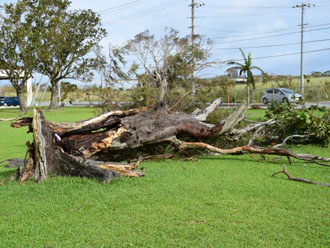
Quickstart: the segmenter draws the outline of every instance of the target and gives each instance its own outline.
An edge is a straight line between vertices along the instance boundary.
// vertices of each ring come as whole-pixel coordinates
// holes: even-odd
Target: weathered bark
[[[19,86],[16,86],[15,88],[19,103],[21,113],[22,112],[26,112],[26,108],[24,99],[23,94],[23,86],[22,88],[19,84]]]
[[[41,112],[35,109],[32,122],[28,123],[29,119],[27,118],[12,125],[12,126],[17,127],[26,125],[30,125],[30,128],[33,132],[33,146],[28,143],[29,158],[23,170],[19,169],[19,174],[16,178],[23,182],[33,177],[39,182],[48,178],[50,174],[57,175],[67,175],[89,177],[97,178],[105,182],[109,182],[113,178],[122,175],[133,177],[142,176],[144,174],[137,171],[131,171],[139,164],[127,165],[120,165],[105,163],[101,161],[95,161],[82,156],[76,156],[72,153],[64,151],[58,134],[51,129],[52,123],[47,122]],[[89,123],[84,126],[88,129]],[[69,126],[67,130],[71,130]],[[80,124],[75,123],[79,126]]]
[[[136,164],[118,164],[108,161],[114,161],[114,154],[126,149],[135,149],[155,144],[170,143],[180,151],[190,148],[206,149],[217,153],[237,155],[246,153],[267,154],[294,158],[320,164],[325,166],[329,166],[330,159],[308,154],[296,154],[284,149],[254,147],[250,146],[237,147],[230,149],[221,149],[202,142],[185,142],[176,138],[183,136],[189,140],[203,140],[227,133],[232,131],[244,114],[245,106],[241,106],[225,120],[214,126],[200,121],[205,119],[205,113],[211,112],[207,110],[199,115],[194,116],[176,112],[169,114],[165,108],[157,108],[156,110],[138,109],[123,111],[112,111],[88,120],[71,123],[54,123],[45,119],[41,111],[35,110],[33,118],[25,118],[13,123],[11,127],[29,126],[29,131],[33,133],[33,145],[27,143],[29,156],[23,169],[19,169],[15,176],[22,182],[34,177],[38,181],[43,181],[51,175],[67,175],[97,178],[107,183],[113,178],[120,175],[132,177],[139,177],[144,175],[142,172],[135,170],[142,158]]]
[[[57,107],[57,86],[58,82],[56,81],[51,81],[51,101],[49,107],[49,109],[56,109]]]
[[[220,132],[223,126],[222,123],[215,126],[210,126],[189,115],[181,113],[176,113],[168,114],[165,108],[159,108],[150,112],[144,108],[139,110],[117,111],[110,112],[85,121],[81,121],[72,123],[55,123],[50,121],[46,121],[41,111],[35,110],[33,118],[25,118],[12,123],[11,127],[29,126],[29,131],[33,131],[33,145],[28,145],[29,159],[24,168],[19,173],[19,178],[23,182],[32,177],[40,181],[46,180],[50,174],[59,175],[68,175],[91,177],[98,178],[103,181],[109,181],[118,174],[132,177],[143,176],[143,173],[133,170],[137,166],[129,165],[115,165],[106,161],[113,161],[109,151],[114,150],[114,151],[141,147],[148,144],[154,144],[166,142],[170,142],[169,137],[180,135],[185,135],[197,139],[206,139],[214,136]],[[101,157],[103,161],[98,161]]]
[[[201,121],[205,121],[209,114],[213,112],[221,103],[222,102],[221,98],[219,98],[214,101],[208,107],[201,111],[199,111],[193,114],[193,117],[198,120]]]
[[[160,81],[160,93],[158,105],[159,107],[164,108],[166,107],[167,98],[168,84],[167,80],[166,78],[162,78]],[[160,78],[162,77],[160,76],[159,76]]]

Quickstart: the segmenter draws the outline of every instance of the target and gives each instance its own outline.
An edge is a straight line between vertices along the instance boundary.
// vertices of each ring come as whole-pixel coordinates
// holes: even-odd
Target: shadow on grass
[[[14,174],[15,170],[16,169],[11,169],[13,168],[9,169],[7,170],[9,171],[0,171],[0,179],[10,179],[13,174]]]
[[[200,160],[217,160],[222,161],[226,160],[244,162],[249,162],[253,161],[257,163],[272,164],[276,164],[276,165],[280,164],[282,165],[284,163],[289,165],[290,166],[301,166],[305,167],[305,163],[312,165],[318,165],[308,161],[297,160],[293,158],[291,158],[292,162],[290,165],[289,162],[286,157],[276,157],[276,156],[269,158],[265,160],[261,158],[258,158],[254,159],[250,157],[234,157],[236,156],[230,157],[213,156],[211,157],[201,157],[197,159]],[[317,168],[324,169],[324,167],[322,166],[317,166],[313,168]]]

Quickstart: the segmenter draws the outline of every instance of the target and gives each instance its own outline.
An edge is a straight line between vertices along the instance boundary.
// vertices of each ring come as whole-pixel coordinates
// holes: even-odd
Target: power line
[[[265,59],[269,58],[282,57],[296,55],[300,55],[301,53],[299,52],[295,52],[297,53],[292,53],[284,54],[274,55],[258,57],[251,58],[252,60]],[[330,50],[330,48],[324,48],[322,49],[306,51],[305,50],[304,54],[308,53],[312,53],[317,52]],[[227,60],[223,62],[225,63],[238,61],[242,61],[245,59],[234,59],[232,60]]]
[[[291,10],[270,10],[268,11],[256,11],[244,13],[240,13],[240,11],[232,12],[226,12],[225,14],[221,14],[212,16],[203,16],[202,18],[210,19],[215,18],[227,17],[230,18],[235,18],[243,16],[251,16],[251,17],[268,15],[279,14],[290,13],[293,11]]]
[[[234,42],[247,41],[251,40],[264,39],[274,37],[289,35],[300,33],[301,33],[300,31],[298,32],[293,32],[281,34],[266,36],[250,38],[245,39],[233,40],[226,41],[220,42],[216,42],[213,44],[222,44],[230,42]],[[316,31],[330,29],[330,27],[326,27],[326,28],[313,29],[305,31],[306,32]],[[220,39],[222,39],[222,37],[214,37],[216,38],[211,38],[211,40]],[[228,38],[230,38],[229,36]]]
[[[247,35],[260,34],[269,33],[285,31],[296,29],[297,29],[297,26],[291,27],[292,28],[281,29],[277,29],[270,31],[239,31],[223,29],[216,28],[212,27],[196,25],[196,27],[207,29],[217,30],[218,31],[232,33],[242,33],[242,34],[238,36],[242,36]],[[234,36],[229,36],[232,37]],[[330,26],[330,23],[329,24]]]
[[[231,11],[227,11],[223,14],[221,14],[213,16],[205,16],[202,18],[213,18],[226,17],[235,18],[239,15],[240,16],[252,16],[250,17],[258,16],[280,14],[292,12],[292,10],[290,10],[286,9],[290,6],[271,6],[267,7],[249,6],[235,6],[223,5],[222,8],[226,7],[230,8]],[[246,13],[239,13],[241,12],[245,10],[245,9],[252,10]],[[330,5],[321,5],[317,7],[325,7],[330,6]]]
[[[281,32],[298,29],[299,27],[298,25],[294,26],[290,26],[286,28],[277,29],[273,29],[273,30],[268,29],[265,31],[253,30],[255,31],[240,31],[221,29],[213,27],[208,26],[204,26],[196,25],[196,27],[210,29],[216,30],[224,32],[233,33],[242,33],[239,36],[251,35],[268,33]],[[306,28],[318,27],[322,26],[326,26],[330,25],[330,23],[324,23],[320,24],[310,25]],[[229,38],[228,36],[226,37],[222,37],[225,38]],[[233,37],[235,36],[231,36],[229,37]]]
[[[296,27],[294,28],[283,29],[280,31],[281,30],[277,31],[263,31],[251,33],[246,33],[238,35],[225,36],[212,38],[213,39],[217,39],[232,38],[245,36],[265,34],[270,33],[285,32],[291,30],[295,30],[299,27]]]
[[[237,8],[254,9],[267,9],[282,8],[286,8],[290,6],[281,5],[267,6],[250,6],[234,5],[224,5],[212,4],[209,6],[215,6],[221,8]]]
[[[219,47],[212,49],[215,50],[237,50],[241,48],[242,49],[254,49],[263,48],[278,47],[292,45],[302,44],[299,42],[294,42],[296,43],[292,43],[276,44],[268,45],[256,46],[238,47],[232,48],[234,47],[225,48],[227,47]],[[306,41],[303,43],[314,43],[319,42],[330,41],[330,39],[324,39],[320,40],[316,40]]]
[[[257,32],[259,31],[253,32],[251,32],[243,33],[239,35],[224,36],[220,37],[212,38],[214,39],[218,39],[239,37],[246,36],[255,35],[271,33],[278,33],[285,32],[291,30],[296,30],[300,27],[298,26],[295,27],[283,29],[279,29],[270,31],[263,31]],[[330,24],[330,23],[325,23],[327,24],[313,25],[312,25],[307,28],[318,27],[325,26],[329,26]]]
[[[317,56],[317,60],[319,64],[320,69],[322,67],[321,62],[319,56]],[[313,36],[313,32],[310,32],[309,34],[313,42],[314,41],[315,41]],[[317,48],[315,44],[314,42],[313,45],[314,49],[318,49]],[[307,22],[309,21],[307,20],[308,18],[307,14],[306,17]],[[306,41],[305,43],[307,43]]]
[[[102,14],[108,13],[115,10],[120,10],[134,6],[144,3],[148,1],[151,1],[149,0],[137,0],[127,3],[123,4],[110,8],[98,11],[96,11],[97,13]]]
[[[156,6],[140,11],[134,13],[129,15],[123,16],[119,18],[117,18],[105,23],[104,26],[112,25],[115,24],[128,21],[146,16],[163,10],[180,4],[185,2],[188,0],[171,0]]]

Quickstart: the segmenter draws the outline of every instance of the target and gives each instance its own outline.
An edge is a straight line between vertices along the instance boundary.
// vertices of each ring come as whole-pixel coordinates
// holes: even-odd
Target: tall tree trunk
[[[166,78],[165,78],[161,80],[160,90],[160,94],[159,99],[158,106],[162,108],[165,108],[167,99],[168,83]]]
[[[51,101],[49,107],[49,109],[56,109],[57,107],[57,86],[58,82],[56,81],[51,81]]]
[[[250,104],[250,94],[249,87],[249,83],[247,83],[246,92],[246,99],[247,105],[249,108]]]
[[[16,92],[18,99],[21,113],[22,112],[26,112],[26,108],[24,99],[23,94],[23,90],[21,86],[17,86],[19,87],[15,87]]]

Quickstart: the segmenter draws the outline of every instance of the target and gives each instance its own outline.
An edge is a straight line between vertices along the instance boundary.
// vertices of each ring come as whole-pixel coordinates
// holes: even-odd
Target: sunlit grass
[[[174,160],[142,162],[146,174],[145,178],[122,178],[114,180],[111,184],[103,184],[96,180],[71,177],[53,177],[40,184],[30,181],[24,184],[8,181],[14,170],[0,166],[0,197],[1,201],[0,222],[0,247],[330,247],[329,188],[289,181],[283,174],[271,178],[273,172],[280,171],[283,163],[287,164],[286,159],[273,161],[273,157],[268,156],[266,161],[257,162],[248,155],[242,156],[219,156],[199,158],[198,162]],[[0,161],[9,158],[24,158],[26,150],[25,141],[32,138],[30,134],[26,134],[26,128],[14,129],[9,127],[10,122],[0,122]],[[329,168],[294,160],[293,164],[287,167],[292,176],[303,177],[322,182],[330,182]],[[54,111],[45,111],[46,118],[58,121],[76,121],[94,116],[94,110],[89,108],[68,108]],[[312,153],[330,157],[329,149],[317,146],[291,147],[298,152]],[[0,110],[0,119],[5,112],[7,118],[16,116],[15,110]]]

